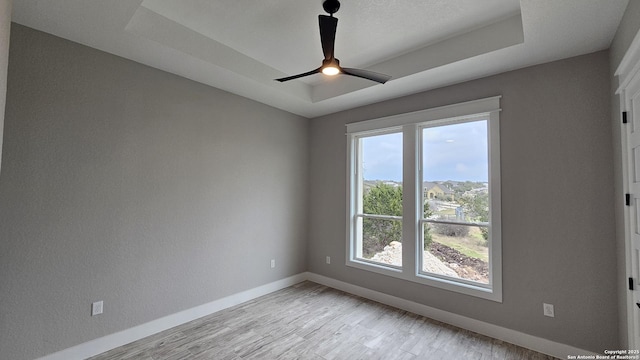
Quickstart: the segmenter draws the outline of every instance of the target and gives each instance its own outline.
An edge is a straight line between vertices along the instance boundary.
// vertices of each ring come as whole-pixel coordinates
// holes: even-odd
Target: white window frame
[[[347,216],[346,265],[352,267],[431,286],[498,302],[502,302],[502,280],[500,166],[499,118],[501,96],[488,98],[387,117],[347,124]],[[484,284],[442,276],[422,273],[419,268],[421,252],[422,212],[422,163],[421,134],[422,128],[475,120],[487,119],[488,133],[490,204],[489,225],[489,284]],[[360,137],[400,131],[403,133],[403,228],[402,267],[389,266],[359,259],[357,255],[358,223],[359,215],[358,204],[362,196],[362,186],[358,170],[360,149],[357,149]]]
[[[379,214],[364,214],[362,201],[354,201],[354,211],[353,220],[355,225],[353,227],[353,240],[351,248],[353,254],[357,261],[364,262],[372,266],[377,267],[381,265],[377,263],[363,259],[361,255],[362,249],[361,243],[362,239],[361,229],[362,229],[361,223],[365,218],[385,220],[398,221],[403,222],[403,217]],[[354,136],[354,146],[360,145],[359,139],[373,136],[402,133],[402,127],[390,127],[378,131],[366,132],[361,132]],[[363,191],[362,176],[357,172],[363,167],[359,166],[362,160],[357,155],[363,153],[360,147],[354,154],[354,162],[359,165],[354,167],[354,181],[357,181],[355,188],[357,192],[356,199],[362,199],[362,189]],[[402,271],[401,267],[392,265],[383,265],[383,267],[390,271]]]

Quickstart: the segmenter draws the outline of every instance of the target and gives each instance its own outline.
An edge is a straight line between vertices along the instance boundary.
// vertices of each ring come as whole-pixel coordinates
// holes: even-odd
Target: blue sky
[[[487,129],[485,121],[472,122],[427,128],[423,129],[423,165],[425,181],[442,181],[446,180],[463,181],[477,181],[484,182],[488,181]],[[402,137],[399,133],[363,138],[364,180],[385,180],[402,181]]]

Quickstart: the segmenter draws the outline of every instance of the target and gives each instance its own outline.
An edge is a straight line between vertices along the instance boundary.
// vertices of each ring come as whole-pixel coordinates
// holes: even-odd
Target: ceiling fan
[[[330,15],[319,15],[319,23],[321,42],[325,58],[322,62],[322,66],[311,71],[283,78],[275,79],[280,82],[283,82],[311,75],[318,73],[322,73],[329,76],[333,76],[339,74],[343,74],[371,80],[383,84],[389,80],[391,76],[386,75],[366,70],[342,67],[341,68],[339,60],[334,57],[334,51],[335,37],[338,19],[332,16],[337,12],[340,7],[340,2],[337,0],[325,0],[323,3],[323,8]]]

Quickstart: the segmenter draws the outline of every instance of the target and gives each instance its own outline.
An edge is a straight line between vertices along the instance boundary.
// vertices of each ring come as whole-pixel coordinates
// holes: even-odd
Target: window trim
[[[502,268],[500,156],[499,117],[501,96],[487,98],[386,117],[347,124],[347,214],[346,265],[352,267],[439,288],[498,302],[502,302]],[[420,243],[418,236],[423,221],[419,206],[422,199],[422,182],[420,132],[424,127],[471,121],[475,119],[487,120],[488,139],[490,202],[489,227],[491,242],[489,248],[489,285],[484,285],[463,280],[459,281],[433,274],[424,274],[419,270]],[[415,239],[413,246],[403,246],[403,256],[402,267],[394,267],[365,261],[356,258],[355,241],[355,233],[357,229],[357,197],[362,187],[356,187],[358,158],[357,139],[363,136],[396,132],[402,130],[403,136],[403,192],[408,195],[403,198],[403,239]]]

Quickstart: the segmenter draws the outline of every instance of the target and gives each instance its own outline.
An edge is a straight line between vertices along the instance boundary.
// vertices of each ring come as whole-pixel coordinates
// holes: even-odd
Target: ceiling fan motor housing
[[[323,9],[328,13],[332,15],[338,11],[340,7],[340,2],[337,0],[325,0],[323,3]]]

